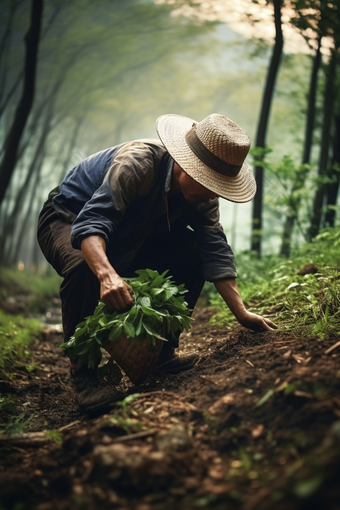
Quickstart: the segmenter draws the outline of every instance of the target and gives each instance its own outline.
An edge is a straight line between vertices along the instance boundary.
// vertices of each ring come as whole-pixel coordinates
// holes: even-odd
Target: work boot
[[[160,372],[171,374],[176,374],[190,369],[194,367],[200,357],[197,354],[181,355],[176,354],[175,349],[168,344],[164,344],[162,349],[158,360],[154,367],[153,371],[157,373]]]
[[[92,370],[85,367],[76,370],[72,375],[71,371],[71,380],[76,392],[76,400],[79,406],[84,410],[88,412],[97,412],[109,409],[111,404],[124,398],[123,393],[117,391],[114,387],[107,384],[99,378],[96,370]]]

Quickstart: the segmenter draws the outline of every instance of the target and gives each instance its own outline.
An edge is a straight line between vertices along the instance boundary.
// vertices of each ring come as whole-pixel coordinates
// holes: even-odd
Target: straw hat
[[[256,192],[256,185],[255,180],[248,166],[244,161],[250,149],[250,141],[244,130],[231,120],[221,114],[214,114],[210,115],[200,122],[180,115],[168,114],[158,118],[156,122],[156,128],[158,135],[168,152],[180,167],[196,181],[219,196],[233,202],[243,203],[251,200]]]

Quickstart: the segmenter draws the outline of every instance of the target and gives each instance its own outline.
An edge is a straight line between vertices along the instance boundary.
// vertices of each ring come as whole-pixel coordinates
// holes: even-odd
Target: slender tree
[[[302,165],[309,165],[310,160],[315,119],[317,84],[317,79],[321,61],[321,44],[322,38],[319,37],[317,50],[313,59],[312,72],[311,72],[309,89],[306,121],[303,153],[302,160]],[[297,174],[290,193],[289,208],[285,219],[282,236],[282,241],[280,255],[286,257],[290,257],[291,245],[291,241],[294,225],[298,217],[301,200],[300,190],[304,187],[305,180],[309,171],[307,166],[304,166]]]
[[[3,159],[0,165],[0,179],[1,183],[0,194],[0,206],[3,200],[16,164],[17,151],[29,114],[31,110],[34,98],[38,52],[38,46],[41,28],[43,9],[43,0],[32,0],[31,16],[30,27],[25,37],[26,47],[26,53],[23,92],[14,117],[13,123],[5,142]]]
[[[323,117],[320,152],[318,167],[318,174],[319,182],[318,187],[315,193],[311,222],[308,232],[309,241],[318,234],[321,225],[326,186],[326,180],[323,178],[327,177],[328,171],[329,155],[331,126],[332,122],[334,101],[334,86],[336,74],[337,53],[336,49],[331,52],[331,57],[328,66],[323,108]]]
[[[274,93],[276,79],[280,63],[283,47],[283,37],[281,19],[281,12],[282,0],[273,0],[274,8],[275,36],[275,42],[266,80],[265,88],[263,94],[259,120],[256,137],[256,147],[265,148],[267,131],[269,120],[271,106]],[[253,201],[252,220],[252,230],[251,249],[256,252],[257,256],[261,256],[262,218],[264,178],[264,171],[262,163],[264,156],[263,154],[255,157],[255,177],[257,185],[257,192]]]
[[[335,207],[337,203],[337,199],[339,190],[340,180],[340,116],[338,113],[335,117],[334,125],[333,150],[333,154],[331,167],[330,171],[329,176],[332,182],[328,183],[326,193],[327,207],[324,226],[327,227],[334,227],[335,225],[336,211]]]

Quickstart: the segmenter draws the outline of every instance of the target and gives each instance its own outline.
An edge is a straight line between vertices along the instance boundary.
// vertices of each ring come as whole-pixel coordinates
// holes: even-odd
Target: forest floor
[[[33,346],[32,371],[16,369],[10,378],[0,372],[0,393],[10,397],[21,415],[29,419],[24,433],[0,440],[0,510],[53,510],[110,508],[114,509],[157,510],[202,508],[227,509],[340,509],[340,366],[340,346],[327,353],[340,339],[334,336],[323,339],[298,337],[280,331],[255,334],[238,326],[230,330],[217,327],[208,322],[214,310],[202,307],[194,310],[195,321],[190,332],[181,336],[181,351],[199,353],[199,361],[193,369],[176,376],[152,375],[137,388],[124,376],[120,388],[126,396],[134,394],[103,416],[88,416],[80,411],[75,402],[68,371],[68,361],[57,346],[63,339],[57,327],[46,332],[44,339]],[[0,419],[9,411],[1,410]]]

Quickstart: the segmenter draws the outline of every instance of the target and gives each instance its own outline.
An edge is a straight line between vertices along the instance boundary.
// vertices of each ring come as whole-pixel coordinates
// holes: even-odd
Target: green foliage
[[[11,436],[18,434],[23,432],[31,420],[32,420],[33,416],[27,419],[25,416],[25,413],[18,414],[17,408],[15,404],[12,400],[11,396],[4,396],[0,398],[0,410],[2,417],[2,422],[0,422],[0,434]]]
[[[55,272],[48,274],[34,273],[27,269],[20,271],[14,267],[0,267],[0,299],[5,301],[9,297],[20,295],[31,296],[27,303],[28,311],[35,312],[45,311],[52,299],[59,296],[59,286],[62,280]]]
[[[32,420],[33,416],[27,419],[25,413],[21,413],[16,416],[11,416],[8,421],[4,423],[0,423],[0,434],[4,434],[10,436],[12,436],[23,433],[26,428],[31,420]]]
[[[129,407],[135,399],[139,397],[139,393],[135,393],[127,396],[124,400],[116,403],[116,405],[120,407],[120,409],[114,412],[108,419],[109,422],[113,424],[118,425],[128,434],[139,432],[143,427],[143,423],[133,418],[130,418],[129,413],[130,410]]]
[[[286,396],[290,395],[297,391],[304,392],[308,394],[312,395],[317,398],[327,393],[327,390],[323,383],[318,381],[311,382],[297,381],[292,381],[288,383],[286,381],[279,386],[275,388],[270,388],[261,398],[255,405],[255,407],[260,407],[266,402],[274,395],[278,393],[282,393]]]
[[[34,364],[29,364],[25,367],[27,371],[28,372],[30,373],[33,372],[39,368],[39,366]]]
[[[17,409],[15,404],[12,400],[11,396],[2,396],[4,397],[0,397],[0,411],[2,411],[8,414],[15,414],[17,413]]]
[[[100,358],[100,348],[105,340],[114,341],[119,339],[124,335],[128,338],[149,339],[151,350],[155,345],[155,339],[168,340],[164,337],[174,334],[178,331],[188,330],[193,319],[189,317],[190,312],[182,295],[187,292],[183,285],[176,286],[170,278],[166,276],[168,270],[161,274],[150,269],[136,271],[137,278],[125,280],[133,288],[134,304],[129,310],[121,312],[109,310],[105,303],[99,302],[93,314],[80,323],[77,327],[74,336],[67,342],[60,345],[65,348],[72,359],[79,357],[82,363],[87,363],[90,368],[95,368]]]
[[[62,436],[60,433],[54,430],[47,430],[45,434],[47,439],[49,439],[55,442],[60,445],[61,445],[63,441]]]
[[[329,229],[324,230],[313,242],[304,246],[290,259],[281,259],[276,256],[265,257],[261,260],[257,260],[249,253],[245,253],[236,258],[240,276],[238,280],[238,284],[242,298],[250,311],[261,314],[270,315],[272,320],[278,324],[281,330],[287,330],[300,335],[315,335],[322,339],[326,335],[332,332],[338,333],[340,325],[340,301],[339,274],[340,255],[338,247],[340,243],[340,228]],[[220,297],[215,292],[211,297],[211,305],[217,309],[217,313],[212,319],[213,324],[229,326],[235,319]],[[300,275],[296,274],[306,265],[312,263],[316,264],[318,272],[314,274]]]
[[[256,407],[258,407],[265,403],[274,393],[276,391],[273,389],[269,389],[263,397],[256,403]]]
[[[21,363],[30,356],[29,346],[36,340],[39,338],[42,330],[42,325],[38,320],[24,318],[20,316],[9,316],[0,309],[0,369],[4,369],[6,371],[14,363],[17,365]],[[34,365],[28,365],[26,366],[32,368]]]

